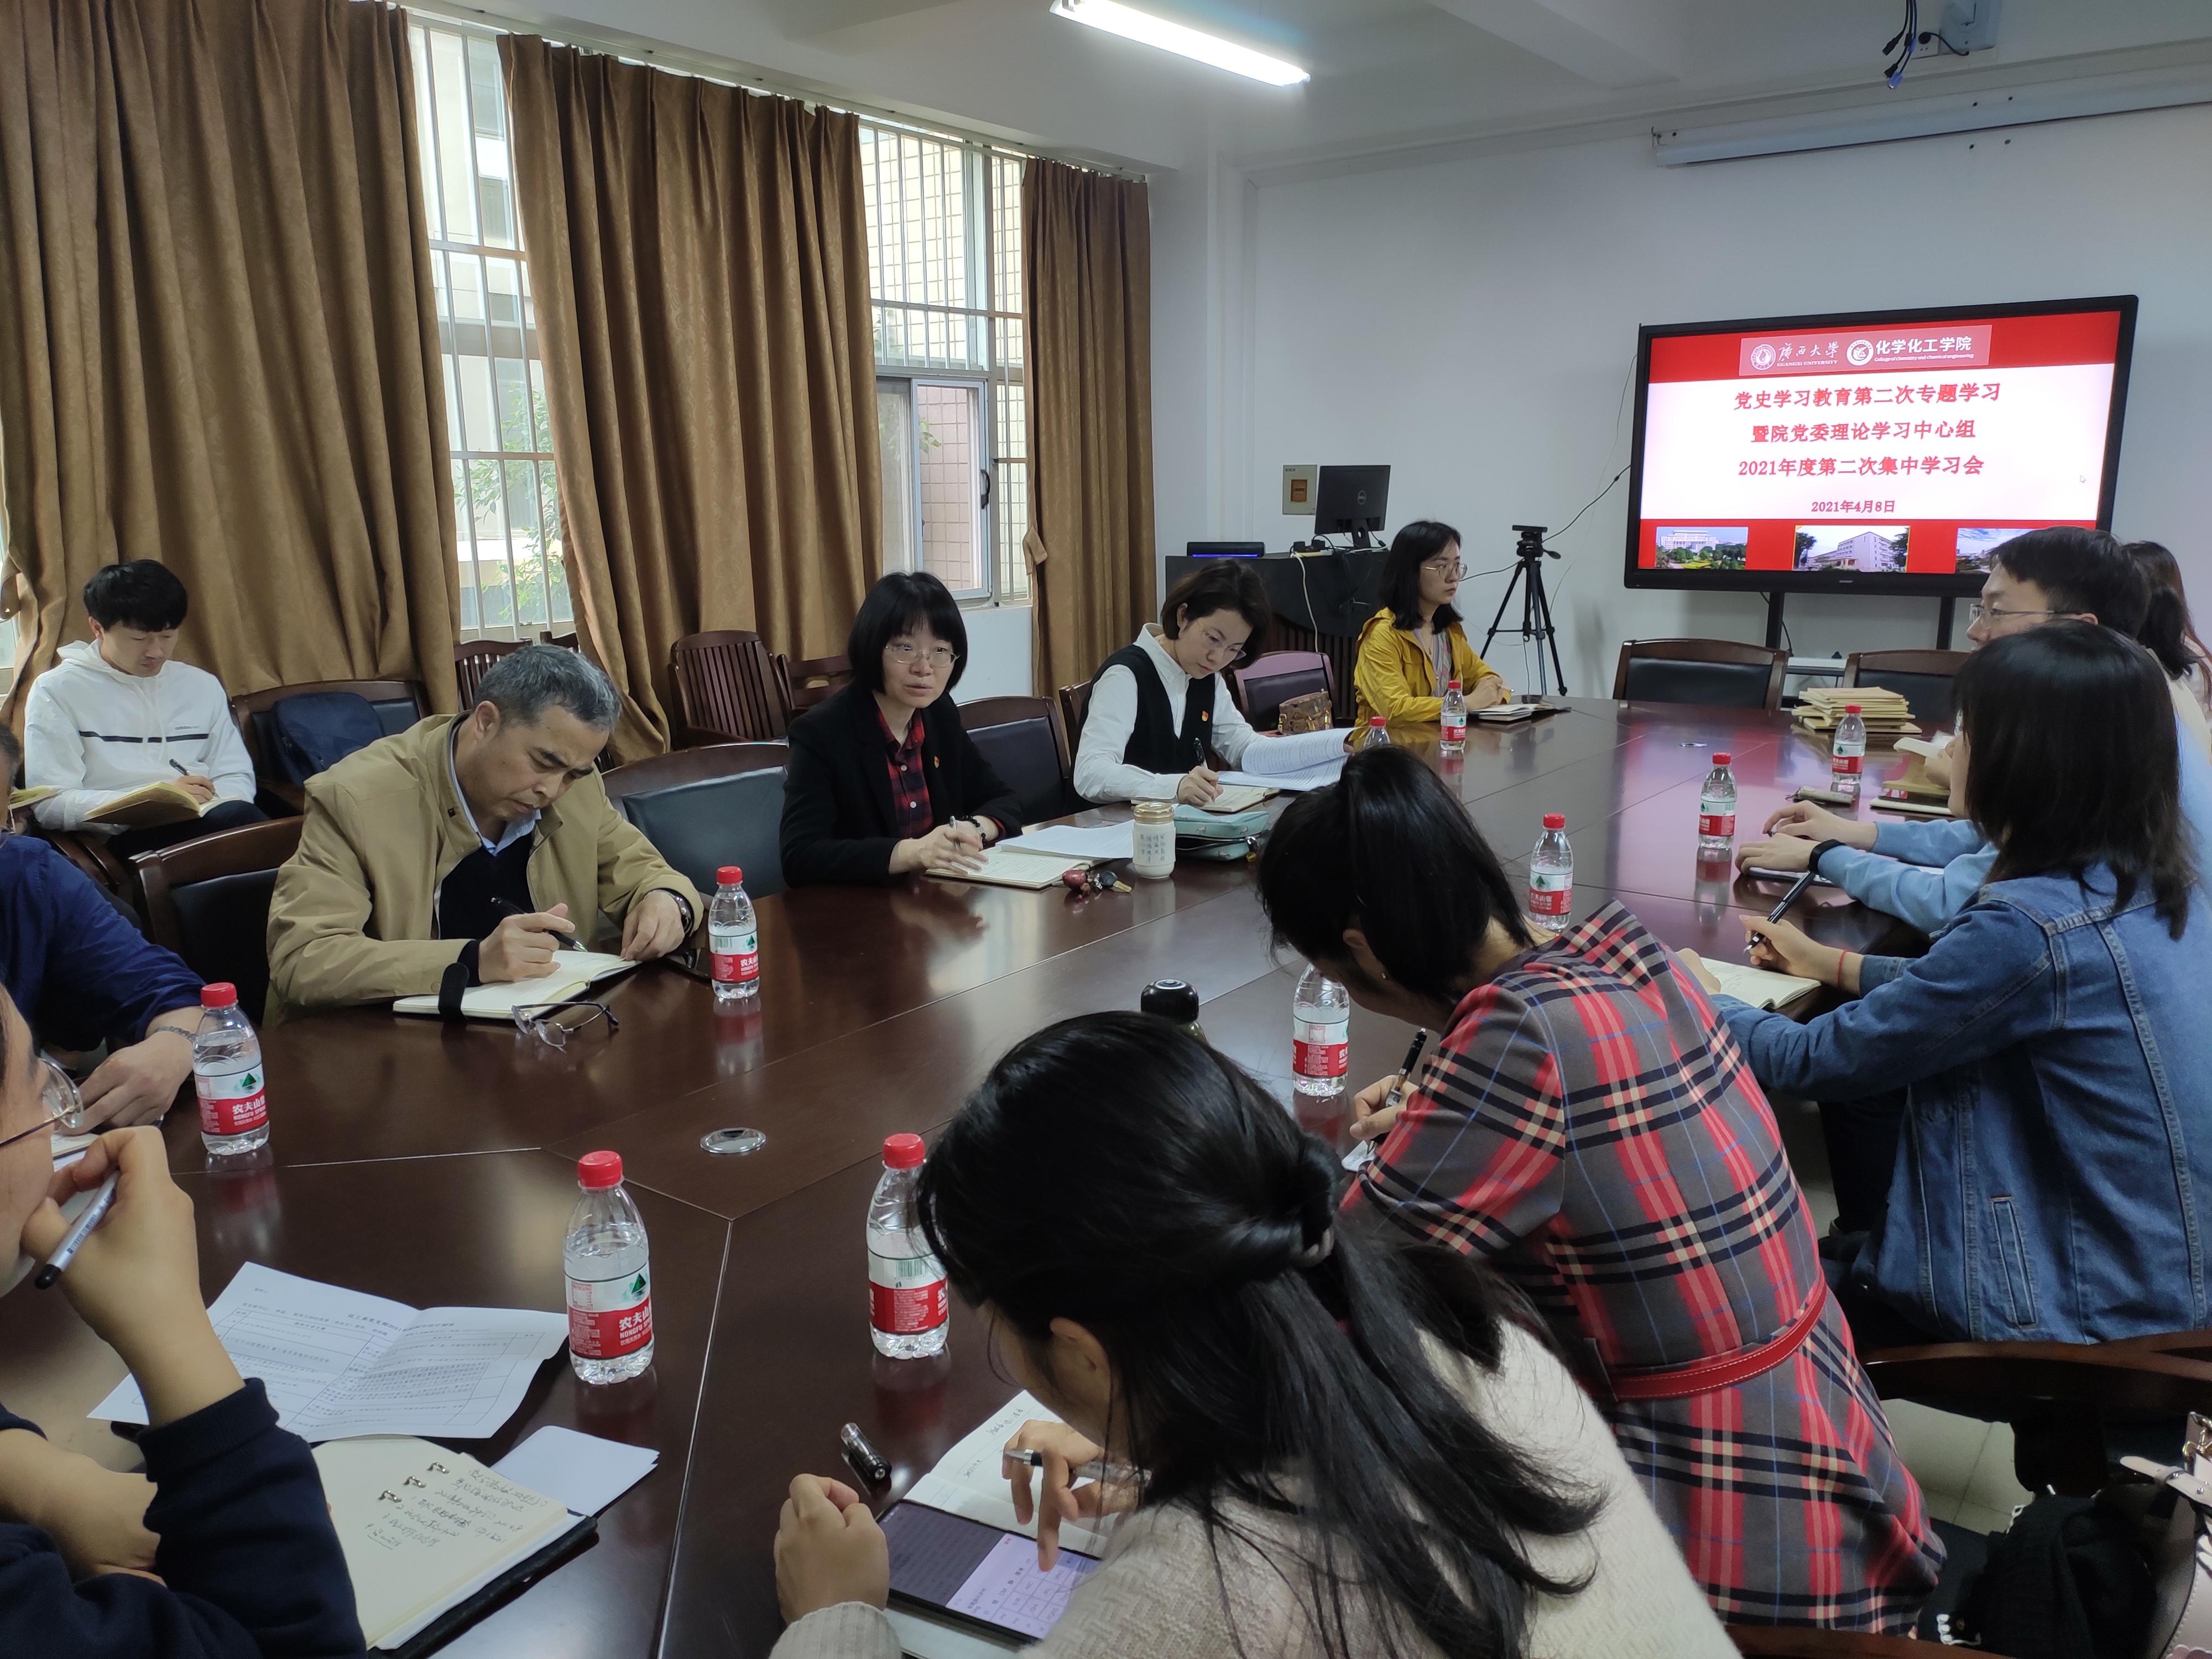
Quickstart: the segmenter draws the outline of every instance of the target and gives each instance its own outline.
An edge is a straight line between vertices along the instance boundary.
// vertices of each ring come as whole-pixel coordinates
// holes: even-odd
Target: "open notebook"
[[[611,953],[562,950],[556,952],[552,972],[535,980],[473,987],[464,994],[460,1009],[466,1018],[507,1022],[518,1006],[558,1002],[578,997],[593,985],[641,965]],[[438,997],[434,994],[399,998],[392,1005],[396,1013],[436,1015]]]
[[[1784,1006],[1808,993],[1820,988],[1820,982],[1813,979],[1785,975],[1743,963],[1703,957],[1704,964],[1719,982],[1723,993],[1763,1009],[1776,1009]]]
[[[593,1522],[487,1468],[474,1458],[411,1437],[377,1437],[325,1443],[313,1453],[352,1583],[365,1643],[370,1650],[398,1650],[448,1613],[483,1597],[458,1624],[484,1610],[509,1582],[534,1577],[586,1540]]]
[[[1036,1530],[1034,1521],[1025,1526],[1016,1518],[1001,1455],[1006,1444],[1027,1421],[1057,1421],[1056,1415],[1028,1393],[1023,1391],[963,1439],[908,1491],[907,1500],[1034,1539]],[[1103,1554],[1110,1533],[1073,1520],[1062,1523],[1060,1538],[1066,1547],[1096,1556]]]
[[[999,844],[984,849],[981,869],[963,872],[934,868],[927,872],[938,878],[1039,890],[1059,885],[1069,867],[1091,861],[1082,857]]]

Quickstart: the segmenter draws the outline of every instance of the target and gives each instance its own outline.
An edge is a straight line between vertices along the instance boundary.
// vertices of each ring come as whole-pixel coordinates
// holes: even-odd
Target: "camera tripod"
[[[1523,641],[1536,641],[1540,696],[1551,691],[1550,679],[1556,677],[1559,693],[1565,696],[1567,689],[1557,647],[1553,615],[1540,562],[1547,556],[1557,560],[1561,555],[1544,546],[1545,526],[1512,526],[1520,537],[1516,550],[1517,562],[1483,643],[1481,653],[1486,660],[1517,584],[1522,588],[1522,621],[1518,632]],[[1547,672],[1546,653],[1550,656]]]

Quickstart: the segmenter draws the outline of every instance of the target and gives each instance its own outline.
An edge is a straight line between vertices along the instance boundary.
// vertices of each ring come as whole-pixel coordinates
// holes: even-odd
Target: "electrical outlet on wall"
[[[1313,516],[1315,513],[1318,465],[1285,465],[1283,469],[1281,514],[1285,516]]]

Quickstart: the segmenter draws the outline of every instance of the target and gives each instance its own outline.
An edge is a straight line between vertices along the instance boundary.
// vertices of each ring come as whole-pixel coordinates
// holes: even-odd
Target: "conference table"
[[[975,1316],[956,1304],[946,1353],[925,1361],[882,1359],[869,1341],[864,1218],[885,1134],[937,1132],[1012,1042],[1060,1017],[1133,1006],[1150,980],[1176,976],[1197,987],[1208,1040],[1258,1074],[1310,1130],[1343,1142],[1348,1099],[1296,1096],[1289,1073],[1291,994],[1300,966],[1272,949],[1249,865],[1182,860],[1171,878],[1092,896],[913,878],[887,889],[799,889],[758,900],[763,991],[752,1007],[718,1010],[708,986],[659,963],[601,989],[621,1029],[556,1051],[507,1028],[352,1010],[289,1021],[263,1032],[272,1139],[240,1167],[210,1171],[189,1109],[167,1120],[173,1168],[196,1205],[203,1293],[211,1302],[246,1261],[414,1304],[563,1309],[561,1244],[580,1153],[615,1149],[649,1231],[654,1269],[655,1364],[635,1382],[587,1389],[556,1356],[497,1437],[457,1445],[490,1463],[542,1425],[561,1425],[657,1449],[658,1468],[603,1514],[596,1543],[456,1638],[446,1653],[557,1659],[766,1654],[779,1633],[771,1547],[780,1503],[796,1473],[840,1474],[839,1427],[857,1421],[894,1467],[887,1502],[1013,1393]],[[1620,899],[1668,945],[1741,959],[1745,917],[1769,910],[1780,891],[1697,852],[1697,798],[1716,750],[1733,752],[1741,842],[1800,786],[1826,784],[1828,753],[1778,714],[1579,698],[1525,726],[1471,728],[1462,756],[1437,754],[1433,727],[1400,733],[1452,787],[1518,882],[1547,811],[1564,812],[1576,854],[1576,918]],[[136,1467],[135,1448],[85,1415],[124,1372],[59,1296],[24,1290],[0,1302],[0,1401],[112,1468]],[[1817,889],[1792,914],[1820,939],[1853,949],[1897,948],[1898,924]],[[1410,1033],[1395,1021],[1354,1011],[1350,1086],[1362,1086],[1396,1065]],[[702,1136],[741,1125],[767,1136],[749,1157],[709,1154]]]

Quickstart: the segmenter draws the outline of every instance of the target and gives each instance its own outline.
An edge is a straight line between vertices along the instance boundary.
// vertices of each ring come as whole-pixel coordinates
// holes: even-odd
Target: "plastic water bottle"
[[[1348,1025],[1352,1009],[1346,988],[1310,965],[1294,992],[1293,1073],[1296,1091],[1303,1095],[1332,1097],[1341,1094],[1348,1066]]]
[[[1735,833],[1738,789],[1730,770],[1731,753],[1723,750],[1713,755],[1714,764],[1704,783],[1699,799],[1698,849],[1701,853],[1723,851],[1731,845]]]
[[[742,868],[733,865],[719,867],[716,877],[718,887],[709,909],[709,936],[714,997],[718,1006],[754,1000],[759,994],[757,932],[754,909],[744,888]]]
[[[1362,750],[1391,746],[1391,740],[1388,733],[1386,717],[1377,714],[1370,717],[1367,730],[1360,740],[1359,746]]]
[[[563,1246],[572,1366],[585,1383],[612,1383],[639,1376],[653,1364],[653,1341],[648,1243],[642,1219],[623,1184],[623,1162],[617,1152],[601,1150],[583,1155],[577,1164],[580,1195],[570,1216]]]
[[[1440,717],[1440,749],[1443,754],[1455,754],[1461,752],[1463,747],[1468,721],[1468,714],[1460,679],[1449,679],[1443,701]]]
[[[1564,924],[1571,914],[1573,876],[1573,855],[1563,813],[1546,813],[1542,818],[1543,829],[1531,855],[1528,909],[1531,916],[1547,923]]]
[[[1848,705],[1836,728],[1832,743],[1832,788],[1856,799],[1860,793],[1867,743],[1867,734],[1860,705]]]
[[[867,1218],[872,1337],[877,1352],[894,1358],[926,1358],[944,1351],[950,1325],[945,1273],[915,1223],[915,1200],[926,1148],[919,1134],[900,1133],[887,1137],[882,1152],[884,1170],[872,1198]]]
[[[218,1158],[248,1153],[265,1145],[269,1138],[264,1076],[260,1048],[253,1028],[238,1005],[234,985],[219,981],[203,987],[201,1019],[192,1040],[194,1077],[204,1145],[209,1158]]]

